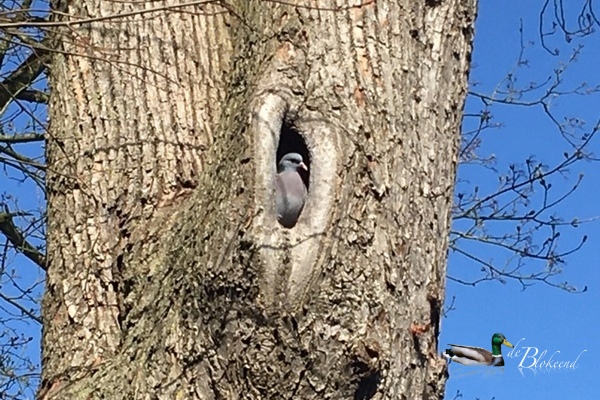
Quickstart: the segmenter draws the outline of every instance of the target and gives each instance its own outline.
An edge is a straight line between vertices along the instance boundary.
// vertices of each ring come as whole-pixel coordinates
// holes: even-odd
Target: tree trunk
[[[442,398],[446,364],[436,351],[444,287],[447,242],[461,118],[469,65],[475,0],[418,1],[404,0],[304,1],[298,6],[276,1],[242,0],[174,7],[180,2],[120,2],[72,0],[60,10],[65,14],[95,20],[57,29],[62,50],[55,55],[50,77],[52,86],[51,127],[48,143],[48,277],[44,308],[43,377],[40,398],[281,399],[357,399]],[[310,170],[308,200],[295,228],[285,229],[276,222],[273,182],[278,158],[291,150],[303,154]]]

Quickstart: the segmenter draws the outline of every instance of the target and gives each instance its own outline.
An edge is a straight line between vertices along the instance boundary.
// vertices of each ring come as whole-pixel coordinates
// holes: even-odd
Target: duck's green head
[[[514,347],[506,338],[503,334],[499,333],[494,333],[494,336],[492,336],[492,348],[497,348],[499,349],[501,345],[504,345],[510,347]]]

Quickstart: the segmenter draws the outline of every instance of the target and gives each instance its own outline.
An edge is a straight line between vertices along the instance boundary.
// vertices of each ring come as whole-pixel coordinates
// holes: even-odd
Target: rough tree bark
[[[411,0],[302,1],[292,2],[245,0],[202,2],[171,8],[180,1],[117,2],[94,0],[61,2],[58,21],[96,20],[55,28],[60,47],[51,66],[51,124],[48,145],[48,281],[44,303],[43,374],[40,398],[281,399],[359,399],[442,398],[446,365],[436,351],[440,311],[443,302],[447,240],[461,117],[467,82],[476,0],[415,1]],[[287,230],[277,224],[274,212],[273,181],[277,157],[291,149],[305,154],[310,168],[309,199],[296,227]]]

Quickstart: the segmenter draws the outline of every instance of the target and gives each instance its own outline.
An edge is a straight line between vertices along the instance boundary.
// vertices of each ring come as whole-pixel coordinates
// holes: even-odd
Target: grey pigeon
[[[301,155],[297,153],[288,153],[282,157],[278,165],[275,185],[276,187],[276,206],[277,218],[280,224],[287,228],[292,228],[296,223],[305,203],[307,194],[307,189],[299,173],[300,169],[308,170]]]

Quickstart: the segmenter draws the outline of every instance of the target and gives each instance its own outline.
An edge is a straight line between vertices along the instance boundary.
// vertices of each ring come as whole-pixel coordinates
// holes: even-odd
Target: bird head
[[[278,167],[278,172],[282,172],[288,170],[294,170],[299,171],[297,170],[302,169],[308,171],[307,167],[303,161],[303,157],[298,153],[288,153],[283,156],[279,162]]]
[[[492,345],[495,346],[493,345],[499,346],[503,344],[509,347],[514,347],[506,338],[503,334],[499,333],[495,333],[492,338]]]

